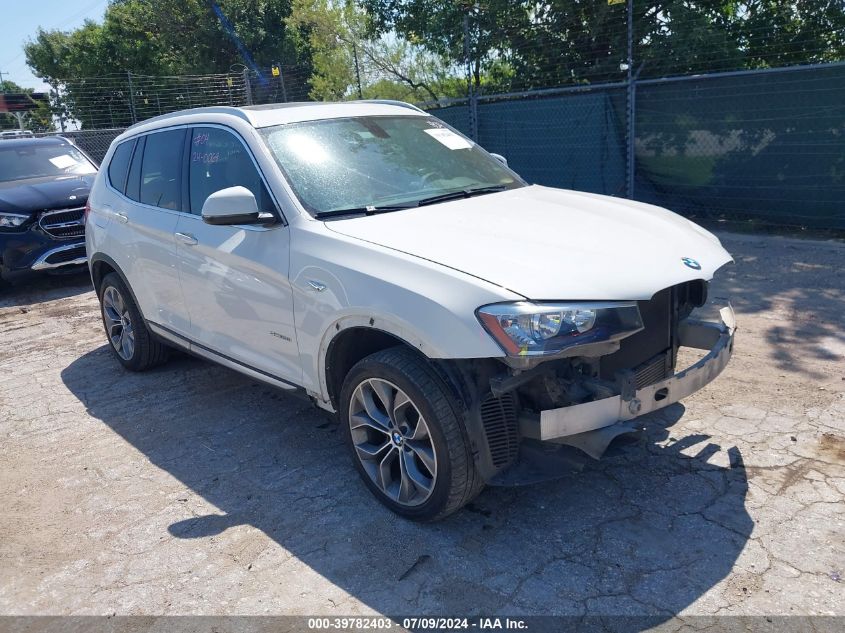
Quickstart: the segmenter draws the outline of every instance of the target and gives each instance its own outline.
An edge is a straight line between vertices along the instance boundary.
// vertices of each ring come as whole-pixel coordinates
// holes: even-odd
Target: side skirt
[[[308,399],[305,390],[301,387],[264,371],[250,366],[193,341],[161,325],[151,321],[146,321],[148,326],[153,334],[165,343],[197,356],[211,361],[248,376],[254,379],[284,390],[292,395],[296,395]]]

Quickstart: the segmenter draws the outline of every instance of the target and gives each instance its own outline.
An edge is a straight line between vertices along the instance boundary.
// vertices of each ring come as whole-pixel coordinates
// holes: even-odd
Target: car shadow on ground
[[[466,509],[434,525],[404,521],[380,506],[358,480],[336,424],[309,404],[212,364],[185,357],[144,375],[122,371],[105,346],[76,359],[61,372],[64,383],[92,414],[150,460],[220,511],[197,517],[184,506],[173,511],[180,519],[156,526],[154,517],[135,519],[153,525],[153,545],[170,534],[180,539],[203,539],[220,535],[233,526],[248,524],[258,529],[335,586],[379,612],[390,615],[424,614],[640,616],[619,629],[638,630],[652,626],[691,605],[730,573],[754,526],[745,508],[747,478],[739,451],[710,444],[706,435],[673,436],[672,427],[685,411],[679,404],[645,418],[646,432],[612,447],[611,456],[553,481],[517,488],[489,488]],[[297,575],[282,581],[296,584]]]
[[[0,308],[8,307],[31,306],[45,302],[58,300],[80,295],[93,289],[91,279],[86,268],[74,273],[57,275],[44,275],[24,280],[17,281],[11,284],[0,284]]]

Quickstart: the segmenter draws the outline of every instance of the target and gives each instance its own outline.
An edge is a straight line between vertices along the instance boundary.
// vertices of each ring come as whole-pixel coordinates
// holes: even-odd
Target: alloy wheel
[[[131,360],[134,354],[135,344],[133,325],[127,305],[119,291],[113,286],[108,286],[103,295],[103,311],[107,335],[116,352],[122,359],[127,361]]]
[[[395,502],[407,506],[417,506],[425,502],[433,491],[437,474],[437,458],[429,428],[420,411],[405,392],[395,385],[383,379],[370,378],[361,382],[355,389],[350,400],[349,419],[352,441],[357,456],[369,477],[384,494]]]

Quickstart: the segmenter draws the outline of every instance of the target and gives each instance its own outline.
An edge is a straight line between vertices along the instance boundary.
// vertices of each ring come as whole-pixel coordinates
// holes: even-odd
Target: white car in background
[[[120,363],[137,372],[166,361],[169,347],[182,348],[280,388],[305,393],[321,408],[337,413],[360,477],[380,501],[401,515],[422,521],[442,517],[468,503],[488,481],[506,480],[543,447],[569,443],[598,458],[612,437],[633,429],[632,418],[668,405],[704,386],[724,369],[732,350],[734,326],[730,307],[723,308],[721,322],[699,323],[689,314],[707,301],[708,279],[732,258],[711,233],[664,209],[615,198],[529,185],[503,163],[438,119],[410,105],[393,101],[200,108],[159,117],[131,127],[113,142],[90,194],[86,234],[87,252],[108,339]],[[679,346],[708,351],[694,366],[675,373]]]

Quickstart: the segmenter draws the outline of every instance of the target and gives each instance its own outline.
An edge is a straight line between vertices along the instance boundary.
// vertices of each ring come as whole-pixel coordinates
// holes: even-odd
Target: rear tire
[[[102,281],[98,290],[104,327],[110,348],[120,363],[127,369],[134,371],[143,371],[167,362],[169,349],[153,337],[131,295],[120,276],[115,273],[109,273]]]
[[[341,391],[339,407],[342,426],[356,468],[365,484],[382,503],[399,515],[417,521],[438,520],[460,509],[480,493],[485,485],[476,470],[459,409],[454,404],[448,390],[426,359],[408,348],[395,347],[372,354],[355,365],[346,377]]]

